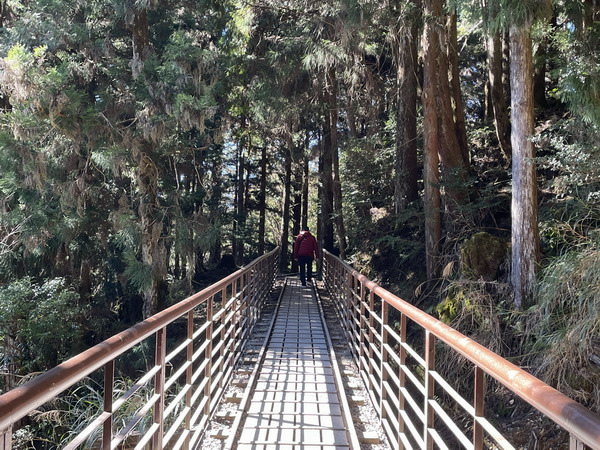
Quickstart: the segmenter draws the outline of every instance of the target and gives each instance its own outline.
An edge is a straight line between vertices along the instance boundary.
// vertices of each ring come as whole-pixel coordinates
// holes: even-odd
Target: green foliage
[[[597,236],[585,245],[567,252],[551,261],[543,270],[535,294],[536,303],[527,313],[527,324],[526,335],[529,339],[528,346],[533,354],[533,366],[537,367],[536,374],[548,383],[556,387],[568,396],[585,403],[595,410],[599,408],[600,388],[597,383],[598,369],[591,360],[600,354],[600,343],[597,338],[600,334],[600,241]]]
[[[557,59],[557,67],[556,71],[559,78],[559,83],[553,94],[571,105],[572,111],[596,128],[600,127],[600,54],[597,50],[600,43],[600,24],[596,23],[593,27],[589,28],[578,34],[568,27],[556,32],[553,37],[553,41],[561,52],[561,58]]]
[[[81,350],[81,341],[85,331],[84,324],[88,309],[78,303],[79,295],[61,278],[50,279],[42,283],[37,283],[28,277],[0,287],[0,336],[8,346],[7,336],[18,344],[18,352],[10,356],[20,361],[19,365],[24,373],[47,369]]]

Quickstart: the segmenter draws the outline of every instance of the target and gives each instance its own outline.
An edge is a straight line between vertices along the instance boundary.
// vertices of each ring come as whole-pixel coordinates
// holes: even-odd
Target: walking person
[[[296,238],[294,243],[293,258],[298,261],[300,272],[300,279],[302,286],[306,286],[307,281],[311,283],[312,275],[312,264],[315,259],[319,257],[319,251],[317,242],[314,236],[310,232],[309,227],[302,227],[300,233]]]

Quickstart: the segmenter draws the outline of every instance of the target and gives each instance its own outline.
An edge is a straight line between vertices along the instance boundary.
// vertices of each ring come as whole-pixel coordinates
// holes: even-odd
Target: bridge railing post
[[[190,448],[190,444],[192,428],[192,395],[193,373],[193,359],[194,347],[193,343],[194,327],[194,311],[190,310],[187,314],[187,336],[186,361],[187,365],[185,377],[185,385],[187,389],[184,401],[185,403],[186,413],[184,421],[184,432],[187,434],[183,445],[184,450],[188,450]]]
[[[154,406],[153,415],[153,420],[154,424],[157,429],[153,436],[153,448],[162,448],[163,434],[164,426],[163,419],[164,415],[165,393],[165,368],[166,346],[166,328],[163,327],[157,331],[156,335],[155,352],[155,365],[159,367],[159,369],[155,376],[154,383],[154,392],[158,397]]]
[[[209,416],[210,412],[211,401],[212,371],[212,360],[213,338],[213,296],[210,296],[207,301],[206,308],[206,314],[207,326],[205,334],[206,338],[205,359],[206,365],[205,363],[204,392],[204,414]]]
[[[387,364],[389,364],[388,345],[389,307],[388,303],[382,300],[381,307],[381,352],[380,371],[381,375],[380,386],[380,398],[379,413],[382,421],[387,420],[387,410],[385,407],[385,403],[388,398],[386,383],[389,379],[387,368]]]
[[[113,419],[112,415],[113,403],[114,383],[115,363],[113,359],[104,365],[104,383],[103,406],[104,413],[110,414],[103,424],[102,441],[102,450],[110,450],[113,433],[112,427],[113,425]]]
[[[406,399],[405,394],[407,386],[406,385],[406,369],[407,351],[405,347],[407,344],[407,317],[404,313],[400,313],[400,330],[399,355],[400,363],[398,369],[399,388],[398,419],[398,432],[400,438],[404,437],[406,425],[404,418],[404,413],[406,406]]]
[[[425,445],[425,449],[432,450],[434,446],[433,436],[434,426],[434,411],[431,406],[430,402],[434,400],[435,388],[435,381],[431,373],[431,372],[435,370],[435,336],[427,330],[425,332],[425,374],[424,378],[425,384],[424,413],[424,432],[423,437]]]
[[[483,428],[477,418],[483,418],[484,414],[484,406],[485,384],[484,371],[479,366],[475,365],[474,370],[474,412],[473,435],[473,444],[474,450],[481,450],[483,447],[484,439],[483,432]]]

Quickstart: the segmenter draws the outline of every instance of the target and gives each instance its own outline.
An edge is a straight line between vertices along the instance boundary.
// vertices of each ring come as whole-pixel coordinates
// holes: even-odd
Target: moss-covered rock
[[[497,237],[485,232],[479,232],[463,243],[460,250],[460,272],[464,277],[472,279],[482,279],[489,281],[497,279],[501,265],[506,262],[509,245],[507,241],[501,238]]]

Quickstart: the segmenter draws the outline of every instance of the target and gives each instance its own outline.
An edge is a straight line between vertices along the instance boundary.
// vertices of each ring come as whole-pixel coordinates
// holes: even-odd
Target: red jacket
[[[314,236],[308,231],[304,231],[299,234],[296,238],[294,243],[293,258],[296,259],[300,256],[306,256],[311,257],[315,259],[319,257],[319,251],[317,242]]]

